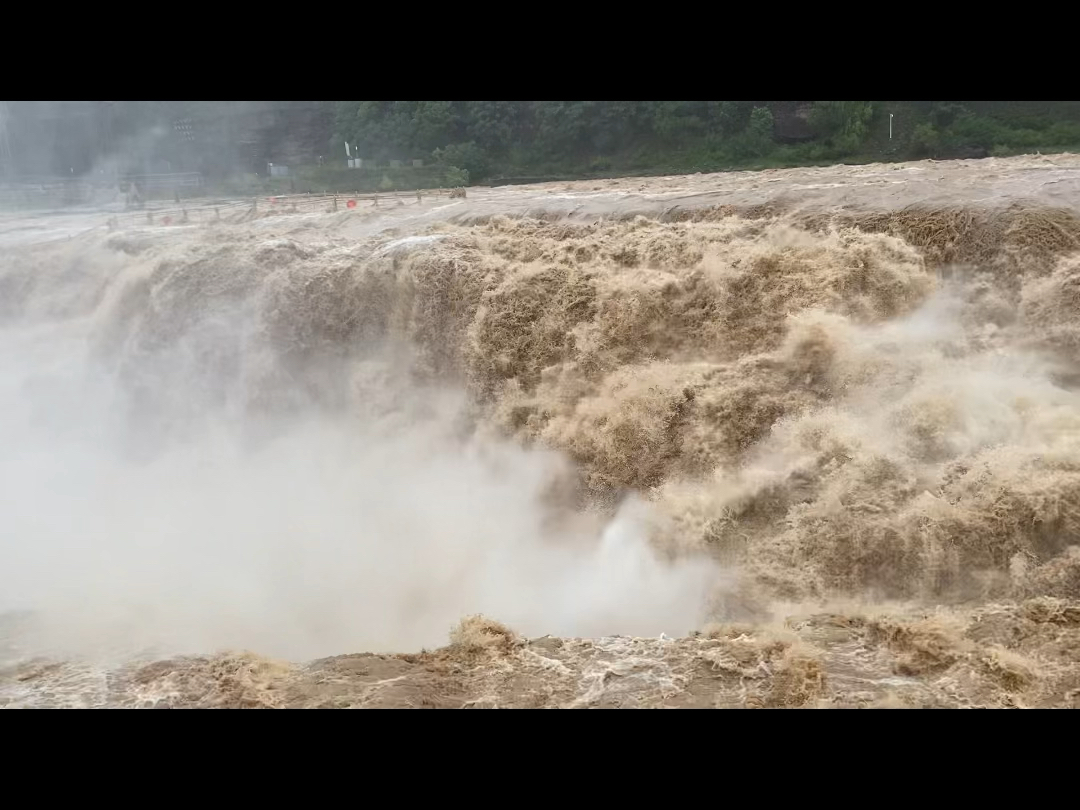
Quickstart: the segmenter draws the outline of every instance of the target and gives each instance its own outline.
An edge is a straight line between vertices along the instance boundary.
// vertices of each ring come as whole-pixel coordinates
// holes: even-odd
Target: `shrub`
[[[479,181],[488,175],[490,167],[486,152],[474,142],[468,142],[449,145],[443,148],[434,150],[432,154],[433,158],[437,164],[448,167],[455,167],[465,171],[467,176]]]
[[[908,149],[912,156],[918,158],[931,157],[937,154],[941,145],[941,139],[940,134],[933,124],[929,122],[924,122],[913,129],[908,140]]]
[[[446,185],[452,187],[467,186],[469,183],[470,175],[468,171],[459,167],[453,166],[447,168],[445,175],[445,179]]]

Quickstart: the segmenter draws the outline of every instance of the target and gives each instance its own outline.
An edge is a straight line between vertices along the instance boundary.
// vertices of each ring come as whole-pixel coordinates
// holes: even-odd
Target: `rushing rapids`
[[[349,215],[228,219],[200,227],[86,233],[70,239],[5,249],[0,259],[1,610],[7,611],[0,696],[5,705],[182,706],[565,706],[1074,705],[1080,692],[1080,252],[1080,218],[1064,207],[932,208],[840,213],[778,206],[594,219],[488,214],[406,230],[346,232]]]

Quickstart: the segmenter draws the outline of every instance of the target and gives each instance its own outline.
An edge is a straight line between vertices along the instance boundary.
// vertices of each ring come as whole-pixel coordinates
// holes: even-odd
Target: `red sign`
[[[357,204],[356,200],[351,199],[349,200],[348,200],[346,204],[348,208],[355,208]]]

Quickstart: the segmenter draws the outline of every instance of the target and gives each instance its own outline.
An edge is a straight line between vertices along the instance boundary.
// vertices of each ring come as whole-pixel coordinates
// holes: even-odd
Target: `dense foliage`
[[[283,188],[351,190],[401,189],[483,182],[670,173],[847,162],[981,156],[1080,148],[1080,101],[174,101],[56,102],[0,102],[0,177],[198,171],[211,183],[256,177],[264,184],[270,162],[291,166],[294,177]],[[353,157],[365,158],[364,169],[347,168],[345,143]]]
[[[1080,110],[1076,102],[682,101],[338,101],[335,132],[362,156],[376,160],[425,159],[464,171],[473,182],[495,177],[596,175],[626,171],[687,171],[855,160],[977,156],[1080,146]]]

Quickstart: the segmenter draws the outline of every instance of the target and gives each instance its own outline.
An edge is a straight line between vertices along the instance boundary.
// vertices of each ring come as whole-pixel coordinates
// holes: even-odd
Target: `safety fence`
[[[111,203],[134,187],[142,199],[151,200],[155,199],[166,200],[170,197],[195,193],[204,186],[202,175],[197,172],[181,173],[133,175],[119,176],[101,173],[69,178],[51,176],[10,178],[0,184],[0,210],[42,210]]]
[[[168,226],[206,224],[224,219],[233,220],[240,215],[263,217],[356,211],[382,207],[396,207],[422,204],[425,199],[456,197],[462,196],[462,190],[431,189],[406,192],[386,192],[351,194],[292,194],[216,201],[196,200],[178,205],[147,203],[144,207],[104,216],[107,226],[112,229],[121,229],[143,226]]]

